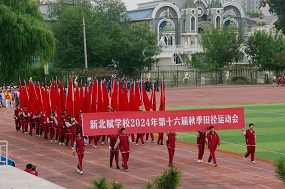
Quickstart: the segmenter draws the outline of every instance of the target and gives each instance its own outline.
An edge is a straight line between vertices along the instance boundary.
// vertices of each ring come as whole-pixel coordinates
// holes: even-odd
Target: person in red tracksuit
[[[198,154],[198,163],[202,163],[203,162],[202,158],[203,158],[205,146],[206,140],[206,131],[202,130],[203,131],[197,131],[196,137],[197,137]]]
[[[75,138],[76,129],[76,125],[78,124],[76,120],[70,115],[68,115],[67,117],[68,119],[66,123],[65,121],[65,124],[67,128],[67,138],[66,145],[67,147],[70,139],[70,145],[73,150],[74,147],[73,146]]]
[[[130,142],[132,141],[131,137],[129,137],[126,133],[126,132],[125,128],[122,128],[121,131],[121,135],[119,136],[115,145],[114,148],[115,150],[119,145],[119,148],[121,152],[123,162],[122,165],[124,171],[127,172],[128,172],[128,163],[130,151],[129,141]]]
[[[175,152],[175,142],[178,138],[177,134],[173,132],[168,132],[165,137],[166,141],[167,149],[168,147],[169,159],[169,166],[172,166],[173,162],[173,160]]]
[[[146,136],[146,143],[148,143],[148,140],[150,134],[150,136],[153,144],[154,142],[155,144],[154,137],[153,133],[147,133]]]
[[[68,121],[64,118],[66,117],[64,113],[61,113],[61,118],[58,126],[59,134],[59,145],[64,145],[64,142],[67,131],[67,126],[66,128],[65,122],[66,122]]]
[[[76,135],[76,139],[74,141],[73,148],[74,146],[73,151],[73,156],[75,156],[75,152],[77,153],[78,157],[78,162],[77,169],[76,169],[79,174],[82,175],[83,173],[83,169],[82,164],[84,156],[85,148],[84,139],[81,135],[80,132],[77,132]]]
[[[22,111],[23,119],[22,132],[27,134],[28,132],[29,117],[29,112],[28,114],[27,106],[23,106],[23,113]]]
[[[46,110],[45,109],[41,116],[41,131],[45,131],[44,132],[44,139],[47,140],[48,140],[48,125],[47,120],[48,118],[46,114]],[[43,132],[40,132],[39,138],[40,136],[41,138],[41,133]]]
[[[164,133],[158,133],[158,139],[157,144],[159,145],[163,145],[163,139]]]
[[[117,146],[116,150],[114,147],[116,143],[119,136],[116,134],[112,134],[114,135],[109,135],[108,138],[109,147],[110,151],[110,167],[112,167],[114,157],[115,157],[116,167],[118,169],[120,169],[119,164],[119,150]]]
[[[209,127],[210,131],[206,136],[207,141],[209,150],[210,151],[210,155],[208,159],[208,164],[210,165],[212,164],[211,162],[213,158],[214,166],[217,167],[218,165],[216,161],[216,159],[215,152],[217,147],[219,147],[220,143],[220,139],[218,135],[214,130],[214,126],[211,126]]]
[[[256,164],[254,157],[255,158],[256,139],[256,134],[254,130],[254,124],[250,123],[252,124],[249,124],[249,129],[245,131],[244,130],[243,128],[240,135],[245,136],[247,148],[247,151],[245,155],[244,154],[244,159],[246,162],[246,158],[250,155],[251,155],[251,160],[253,164]]]
[[[14,110],[14,116],[13,114],[15,121],[15,123],[16,131],[20,131],[20,108],[19,110],[18,106],[17,104]]]
[[[137,135],[136,142],[137,147],[138,145],[139,138],[141,140],[142,144],[143,147],[145,145],[144,140],[144,135],[146,134],[142,133],[138,133]]]

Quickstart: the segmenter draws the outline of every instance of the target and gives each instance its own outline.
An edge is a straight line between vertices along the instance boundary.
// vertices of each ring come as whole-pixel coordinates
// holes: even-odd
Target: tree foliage
[[[268,4],[270,8],[270,12],[275,13],[276,13],[278,17],[278,21],[274,23],[276,24],[275,25],[278,30],[282,30],[283,34],[285,34],[285,4],[285,0],[261,0],[261,6],[266,6],[264,5]]]
[[[258,67],[261,70],[268,70],[278,72],[284,70],[285,66],[285,62],[281,61],[283,56],[285,52],[285,40],[283,35],[279,34],[275,34],[267,33],[263,31],[258,31],[253,34],[255,35],[250,36],[246,44],[245,52],[251,64]]]
[[[246,14],[251,18],[256,18],[260,16],[260,12],[254,11],[245,11]]]
[[[285,184],[285,159],[283,158],[278,159],[274,164],[275,170],[275,176],[281,181]]]
[[[2,77],[7,83],[11,77],[15,76],[15,69],[26,69],[30,66],[32,62],[35,57],[40,57],[41,61],[46,61],[50,59],[53,55],[54,51],[55,41],[54,36],[51,30],[44,24],[42,14],[38,11],[38,7],[35,1],[29,0],[0,0],[0,71]]]
[[[133,24],[126,18],[126,8],[122,2],[118,0],[90,0],[89,3],[85,0],[57,0],[60,2],[51,6],[50,13],[54,17],[59,18],[56,22],[52,24],[52,29],[56,35],[57,45],[55,56],[55,65],[59,68],[84,68],[84,56],[82,22],[82,18],[85,17],[86,28],[88,67],[92,68],[97,67],[110,67],[116,70],[118,74],[128,77],[137,77],[144,68],[149,66],[155,61],[154,56],[159,53],[155,35],[150,30],[148,24]]]
[[[212,28],[206,30],[204,34],[202,34],[200,43],[204,52],[195,54],[192,56],[193,58],[191,63],[196,67],[200,69],[200,71],[215,71],[220,71],[220,81],[222,84],[222,78],[223,68],[229,65],[234,62],[237,62],[242,56],[241,50],[242,42],[237,35],[235,28],[231,27],[224,27],[220,29]]]
[[[145,183],[144,189],[177,189],[181,183],[181,178],[182,172],[178,170],[178,169],[171,166],[162,174],[164,175],[159,176],[156,178],[155,178],[153,182],[151,182]]]
[[[93,179],[91,180],[92,186],[92,187],[87,188],[90,189],[122,189],[123,187],[123,185],[119,183],[117,183],[114,181],[112,182],[107,179],[108,178],[102,177],[100,179],[96,180],[97,179]]]

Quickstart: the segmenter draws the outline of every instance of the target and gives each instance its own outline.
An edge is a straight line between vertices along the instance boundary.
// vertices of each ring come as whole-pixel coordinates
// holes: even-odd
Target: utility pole
[[[84,50],[85,64],[85,69],[88,69],[87,57],[87,53],[86,40],[86,33],[85,28],[86,24],[85,26],[85,20],[83,16],[83,30],[84,44]]]

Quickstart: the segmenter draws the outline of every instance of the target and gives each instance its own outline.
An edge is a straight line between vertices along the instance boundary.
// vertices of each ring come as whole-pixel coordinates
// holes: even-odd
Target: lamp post
[[[86,27],[84,16],[83,18],[83,31],[84,45],[84,50],[85,64],[85,69],[88,69],[87,57],[87,53],[86,40],[86,36],[85,25]]]

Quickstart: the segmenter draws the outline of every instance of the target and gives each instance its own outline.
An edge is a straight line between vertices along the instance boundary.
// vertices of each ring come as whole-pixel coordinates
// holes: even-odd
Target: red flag
[[[113,83],[112,82],[112,87],[111,91],[112,89],[111,96],[111,105],[114,110],[118,111],[118,86],[114,81],[112,81]],[[113,77],[112,79],[113,80]]]
[[[77,118],[79,116],[80,110],[80,103],[79,92],[79,88],[77,84],[76,89],[74,92],[74,116]]]
[[[38,112],[43,112],[43,105],[42,100],[41,89],[41,85],[38,83],[37,87],[35,87],[36,93],[38,98],[37,99],[37,104]]]
[[[103,110],[104,112],[108,112],[109,97],[108,91],[107,88],[106,83],[105,81],[102,85],[102,92],[103,98],[103,102],[104,106],[103,104]]]
[[[141,103],[142,103],[141,99],[141,95],[139,87],[139,83],[137,82],[135,82],[134,99],[135,97],[135,105],[133,110],[135,111],[139,111],[140,109]]]
[[[152,106],[152,110],[155,111],[156,111],[156,91],[153,83],[152,89],[151,102]]]
[[[98,92],[98,84],[96,79],[95,79],[92,86],[91,99],[91,113],[97,112],[97,100],[98,96],[97,98]]]
[[[80,85],[80,109],[83,113],[84,109],[84,93],[82,83]]]
[[[29,87],[29,97],[28,110],[34,114],[35,112],[35,111],[37,104],[37,98],[36,93],[33,82],[31,81],[30,80]]]
[[[43,106],[43,110],[46,110],[47,117],[48,116],[50,115],[50,112],[49,101],[47,92],[41,87],[41,97]]]
[[[62,113],[65,108],[66,110],[66,101],[63,85],[61,80],[60,83],[60,99],[59,103],[61,103],[60,107],[62,108],[59,110],[60,115]]]
[[[66,110],[67,114],[71,114],[70,115],[74,116],[74,89],[72,79],[71,77],[69,83],[68,88],[66,102]]]
[[[133,84],[131,83],[130,87],[129,98],[130,110],[133,111],[135,110],[135,103],[134,88],[134,82]]]
[[[85,104],[84,109],[84,113],[90,113],[91,111],[91,94],[90,90],[91,90],[90,86],[87,87],[86,85],[85,90],[85,95],[84,102]]]
[[[161,87],[160,101],[160,105],[159,110],[161,111],[165,111],[165,106],[166,102],[165,91],[164,81],[162,78]]]
[[[144,106],[146,110],[146,111],[150,111],[151,105],[151,104],[148,97],[147,93],[144,86],[143,82],[141,80],[142,86],[141,84],[142,90],[142,95]]]
[[[128,83],[124,82],[124,89],[123,94],[124,102],[126,107],[126,111],[130,111],[130,107],[128,97],[127,84]]]

